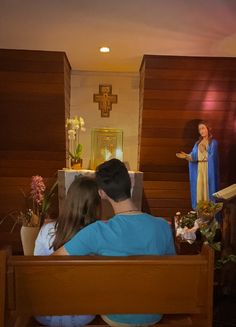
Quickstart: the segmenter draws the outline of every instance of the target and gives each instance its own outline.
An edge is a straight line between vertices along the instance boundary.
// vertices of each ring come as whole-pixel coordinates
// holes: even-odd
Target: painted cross
[[[112,109],[112,105],[113,103],[117,103],[117,95],[113,95],[112,92],[112,86],[110,85],[99,85],[99,94],[94,94],[93,97],[93,102],[97,102],[99,105],[99,110],[101,110],[101,117],[108,117],[110,116],[110,112]]]

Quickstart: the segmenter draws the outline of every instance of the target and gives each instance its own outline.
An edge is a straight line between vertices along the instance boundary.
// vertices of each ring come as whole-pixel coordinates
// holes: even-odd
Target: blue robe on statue
[[[218,142],[213,138],[207,148],[208,156],[208,192],[209,200],[215,202],[215,198],[211,195],[219,190],[219,170],[218,147]],[[198,167],[198,143],[196,142],[190,154],[192,158],[192,161],[189,161],[189,171],[190,185],[191,193],[192,207],[195,211],[197,204],[197,189]]]

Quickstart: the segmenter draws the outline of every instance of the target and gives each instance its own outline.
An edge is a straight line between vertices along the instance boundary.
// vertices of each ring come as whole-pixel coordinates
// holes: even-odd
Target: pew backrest
[[[199,255],[157,256],[111,257],[98,257],[94,256],[82,257],[78,256],[74,257],[38,257],[10,256],[7,261],[7,308],[9,316],[24,316],[76,314],[154,313],[173,314],[190,314],[194,326],[211,326],[212,318],[213,272],[213,250],[206,246]]]

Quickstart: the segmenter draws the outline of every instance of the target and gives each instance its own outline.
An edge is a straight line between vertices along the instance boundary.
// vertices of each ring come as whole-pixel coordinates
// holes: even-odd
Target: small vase
[[[82,169],[82,164],[83,160],[80,158],[76,159],[71,159],[71,168],[75,170],[78,170]]]
[[[35,243],[35,241],[39,232],[40,227],[32,227],[22,226],[20,232],[24,255],[33,255],[34,251]]]

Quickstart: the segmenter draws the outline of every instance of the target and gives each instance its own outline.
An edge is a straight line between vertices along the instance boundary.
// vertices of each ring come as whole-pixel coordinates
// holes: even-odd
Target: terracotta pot
[[[41,227],[32,227],[22,226],[20,232],[24,255],[33,255],[35,245],[35,241],[39,232],[40,228]]]

